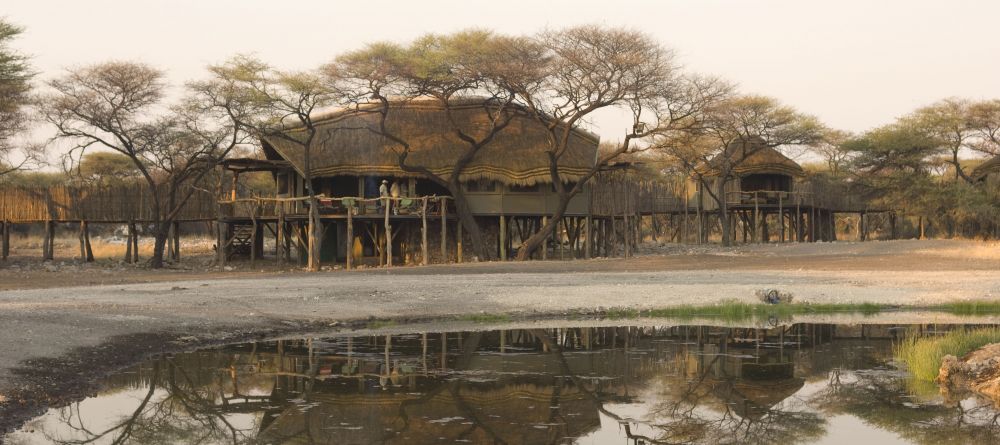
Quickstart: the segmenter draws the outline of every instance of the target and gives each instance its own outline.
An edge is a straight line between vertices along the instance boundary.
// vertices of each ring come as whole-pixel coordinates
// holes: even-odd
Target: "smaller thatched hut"
[[[796,180],[804,177],[805,173],[801,166],[772,147],[768,146],[760,137],[744,141],[736,141],[729,144],[726,149],[708,162],[698,167],[698,172],[710,180],[707,185],[716,196],[725,195],[728,203],[735,205],[752,203],[754,199],[770,200],[772,195],[765,193],[754,196],[747,193],[758,192],[780,192],[791,193],[796,191]],[[717,208],[717,203],[707,193],[701,193],[703,208],[709,210]],[[725,182],[725,190],[722,190],[722,175],[728,172],[729,176]],[[694,184],[693,189],[700,189],[701,184]]]

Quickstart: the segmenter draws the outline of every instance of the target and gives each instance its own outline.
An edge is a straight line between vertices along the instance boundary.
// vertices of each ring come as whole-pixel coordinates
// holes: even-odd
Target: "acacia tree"
[[[468,231],[476,257],[487,260],[492,256],[481,234],[480,227],[468,205],[461,178],[480,152],[489,148],[489,144],[518,116],[524,114],[515,102],[516,94],[514,84],[528,84],[538,78],[538,67],[544,64],[544,49],[530,39],[497,35],[488,31],[469,30],[447,35],[427,35],[404,47],[390,43],[378,43],[340,57],[326,68],[330,78],[345,83],[358,101],[353,109],[358,113],[377,113],[376,124],[368,129],[390,140],[400,170],[418,174],[447,189],[454,200],[457,214],[463,226]],[[452,162],[452,167],[447,174],[437,174],[430,169],[411,160],[412,147],[406,135],[389,126],[392,113],[407,102],[415,99],[430,100],[441,107],[450,132],[465,146]],[[485,118],[481,126],[468,126],[456,114],[457,99],[474,98],[479,110]],[[463,102],[461,106],[466,109],[469,103]]]
[[[56,128],[54,140],[68,141],[71,145],[65,156],[70,163],[79,161],[90,149],[103,149],[121,154],[130,160],[149,189],[152,201],[151,222],[154,227],[154,252],[148,264],[155,269],[163,266],[164,249],[171,225],[196,190],[194,186],[232,149],[243,142],[244,131],[234,118],[213,112],[203,104],[204,98],[194,93],[173,107],[163,103],[164,88],[163,72],[144,64],[131,62],[107,62],[72,70],[64,76],[47,82],[52,91],[40,97],[40,109],[45,120]]]
[[[337,89],[320,70],[292,71],[280,71],[252,57],[238,56],[222,64],[209,67],[214,79],[200,87],[211,99],[215,107],[234,117],[237,122],[258,137],[279,139],[301,147],[303,154],[303,179],[309,207],[307,246],[308,271],[320,270],[320,253],[322,229],[312,177],[312,156],[314,148],[322,145],[316,120],[316,112],[328,107],[344,103],[344,92]]]
[[[548,145],[544,151],[558,202],[547,223],[521,244],[517,260],[527,260],[554,231],[571,201],[597,173],[623,155],[649,149],[648,139],[654,135],[688,130],[696,121],[694,117],[706,106],[724,94],[729,88],[716,79],[682,76],[673,59],[673,54],[646,35],[637,31],[607,29],[596,26],[581,26],[542,34],[537,38],[547,55],[540,80],[528,82],[521,80],[512,82],[520,101],[533,118],[548,130]],[[574,133],[595,113],[607,109],[626,110],[632,117],[632,126],[614,147],[599,154],[594,166],[572,182],[560,172],[559,165],[567,153]]]
[[[27,129],[28,120],[26,109],[29,102],[30,82],[33,75],[27,57],[12,49],[9,45],[22,31],[22,29],[4,20],[0,20],[0,176],[25,168],[38,160],[38,149],[30,147],[21,149],[16,146],[15,137]]]

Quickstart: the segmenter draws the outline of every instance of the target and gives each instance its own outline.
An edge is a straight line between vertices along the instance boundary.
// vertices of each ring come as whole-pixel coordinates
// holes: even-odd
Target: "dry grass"
[[[116,260],[124,258],[126,247],[124,239],[91,237],[91,247],[95,260]],[[11,252],[13,256],[34,257],[40,257],[43,241],[41,236],[31,235],[11,238]],[[181,242],[181,250],[182,256],[206,254],[212,254],[213,239],[200,237],[182,237]],[[77,238],[56,236],[54,252],[56,259],[79,259],[79,242]],[[139,239],[139,257],[146,258],[151,257],[153,250],[153,239],[149,237]]]
[[[962,247],[928,249],[918,250],[913,253],[917,254],[957,259],[984,260],[1000,260],[1000,242],[996,241],[976,241],[968,240]]]

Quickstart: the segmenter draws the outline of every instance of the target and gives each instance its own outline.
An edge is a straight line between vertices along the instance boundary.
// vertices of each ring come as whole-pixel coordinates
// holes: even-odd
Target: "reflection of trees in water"
[[[251,442],[256,426],[244,429],[234,425],[229,418],[232,414],[251,413],[260,409],[262,405],[250,403],[234,404],[236,400],[250,402],[254,397],[242,396],[236,392],[225,395],[224,373],[218,373],[215,381],[207,384],[190,375],[184,363],[178,363],[169,357],[152,361],[149,377],[142,379],[146,387],[142,397],[134,411],[101,430],[95,430],[89,427],[84,419],[98,417],[100,413],[81,414],[79,402],[59,410],[61,433],[43,432],[49,441],[59,444],[86,444],[95,443],[122,444],[129,443],[152,444],[239,444]],[[237,385],[233,372],[233,381],[229,383],[234,389]]]
[[[908,382],[900,373],[891,371],[863,371],[840,371],[831,373],[830,382],[823,391],[815,395],[810,402],[830,415],[843,414],[853,415],[878,428],[894,432],[911,441],[922,444],[947,444],[1000,443],[1000,413],[989,399],[975,396],[955,404],[924,402],[911,394],[907,387]]]
[[[681,389],[671,393],[657,392],[658,400],[650,405],[647,420],[639,421],[621,416],[606,407],[601,394],[590,393],[591,399],[601,412],[619,422],[629,439],[637,443],[660,444],[698,443],[740,444],[775,443],[787,444],[807,442],[823,436],[825,421],[814,412],[784,410],[782,401],[773,406],[759,406],[742,394],[736,376],[709,376],[713,369],[725,372],[726,366],[715,367],[715,362],[726,359],[725,355],[716,354],[711,357],[711,362],[700,366],[695,375],[667,381],[665,387]],[[565,374],[571,377],[580,388],[586,388],[564,357],[562,349],[551,340],[544,331],[533,331],[537,336],[550,345],[549,349],[559,356]],[[656,432],[652,437],[633,432],[631,426],[636,423],[642,423]],[[690,351],[682,351],[673,364],[683,363]],[[708,406],[713,400],[724,402]],[[625,345],[631,343],[626,337]]]

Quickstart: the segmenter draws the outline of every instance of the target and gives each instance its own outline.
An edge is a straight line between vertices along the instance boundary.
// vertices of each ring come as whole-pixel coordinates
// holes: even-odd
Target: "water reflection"
[[[991,443],[999,440],[998,412],[988,401],[974,397],[959,401],[917,398],[908,387],[905,375],[889,366],[892,341],[906,335],[932,335],[951,326],[847,326],[798,324],[765,329],[692,326],[535,329],[330,338],[255,343],[159,358],[109,379],[102,394],[67,407],[54,409],[8,438],[9,443],[162,443],[367,444],[494,443],[498,444],[595,443],[671,444],[682,443],[812,443],[822,439],[837,442],[887,437],[902,443]]]

